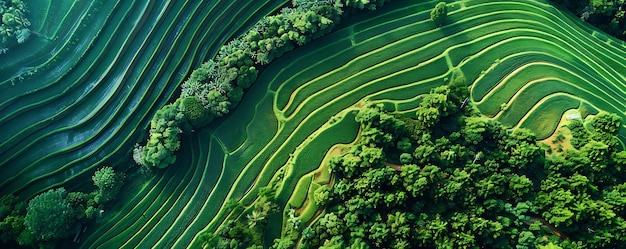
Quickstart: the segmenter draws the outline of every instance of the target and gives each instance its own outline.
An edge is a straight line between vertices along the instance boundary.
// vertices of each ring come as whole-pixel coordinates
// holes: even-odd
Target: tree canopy
[[[74,219],[75,213],[67,199],[67,191],[63,188],[59,188],[50,190],[39,195],[30,200],[28,204],[27,211],[24,221],[25,226],[26,226],[38,240],[49,240],[61,238],[68,236],[76,224],[76,220]]]
[[[589,121],[589,125],[576,126],[583,146],[546,157],[545,151],[537,144],[535,135],[528,129],[511,129],[479,115],[470,104],[462,107],[462,100],[467,92],[461,91],[451,84],[434,89],[424,96],[415,114],[396,115],[384,112],[382,105],[370,105],[360,110],[355,119],[361,126],[360,136],[352,148],[342,155],[330,159],[329,166],[337,180],[332,188],[316,191],[314,197],[317,204],[326,205],[326,212],[310,225],[312,234],[301,238],[299,248],[345,248],[350,245],[356,248],[455,248],[459,247],[522,248],[608,248],[626,243],[626,234],[623,168],[625,155],[617,143],[606,144],[602,141],[613,141],[621,120],[614,115],[601,113]]]
[[[30,37],[31,33],[29,28],[31,24],[26,15],[29,11],[24,2],[20,0],[13,0],[11,1],[0,1],[0,15],[1,19],[0,30],[0,54],[6,53],[10,47],[16,43],[20,44],[25,42]]]
[[[77,236],[81,233],[81,227],[97,218],[101,218],[106,202],[114,199],[121,188],[124,178],[124,173],[116,172],[112,167],[106,166],[95,172],[92,178],[94,184],[98,189],[88,193],[78,191],[74,192],[67,192],[63,187],[49,190],[36,196],[26,203],[11,195],[0,198],[0,235],[1,245],[10,248],[22,247],[29,248],[52,248],[59,247],[59,242],[73,234]]]
[[[96,203],[102,203],[107,202],[115,198],[120,190],[125,177],[124,173],[116,173],[111,166],[106,166],[96,171],[92,179],[94,183],[98,188],[94,199]]]
[[[180,101],[175,103],[167,105],[163,108],[157,111],[150,124],[150,129],[149,140],[145,146],[136,147],[136,157],[134,157],[138,164],[160,168],[165,168],[174,163],[176,159],[175,153],[180,147],[180,133],[182,133],[181,127],[185,127],[189,122],[185,119],[185,114],[180,110],[179,105]]]
[[[438,26],[442,25],[445,20],[447,16],[447,4],[444,2],[440,2],[436,4],[436,5],[430,13],[430,17],[433,22]]]
[[[607,33],[622,40],[626,39],[625,24],[625,17],[624,0],[592,0],[586,1],[564,0],[550,0],[553,2],[561,5],[567,8],[574,14],[580,17],[580,19],[590,23]]]

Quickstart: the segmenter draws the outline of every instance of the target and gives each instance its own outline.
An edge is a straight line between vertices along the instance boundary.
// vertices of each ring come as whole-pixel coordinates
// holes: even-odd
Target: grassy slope
[[[365,14],[356,16],[336,32],[288,55],[272,64],[263,74],[236,111],[215,129],[212,145],[219,143],[227,153],[223,161],[212,159],[210,165],[218,165],[221,173],[196,220],[211,219],[206,231],[213,231],[229,215],[219,211],[225,200],[231,198],[247,203],[253,201],[257,188],[267,184],[275,172],[285,165],[286,177],[278,196],[279,204],[284,205],[301,177],[314,170],[318,166],[324,151],[336,143],[347,143],[353,140],[355,124],[342,116],[351,113],[342,111],[365,99],[396,103],[400,111],[415,107],[415,96],[445,82],[454,72],[461,70],[472,86],[472,100],[486,113],[495,105],[498,109],[490,115],[508,124],[534,128],[541,136],[549,135],[550,127],[561,113],[583,101],[597,108],[620,113],[625,109],[614,98],[623,93],[622,75],[623,47],[612,47],[619,42],[598,40],[588,27],[580,25],[577,20],[562,14],[548,5],[532,1],[505,2],[470,1],[452,4],[448,25],[437,29],[427,17],[434,2],[417,4],[411,1],[398,1],[377,15]],[[515,119],[499,113],[502,95],[508,100],[510,112],[519,106],[527,106],[529,112]],[[569,87],[540,87],[541,91],[529,91],[535,83],[549,78],[555,78]],[[332,126],[324,126],[335,115],[342,121]],[[274,225],[267,235],[278,236],[278,227]],[[280,217],[274,215],[270,224],[281,224]],[[529,90],[517,92],[517,88]]]
[[[7,77],[18,67],[3,67],[0,82],[0,124],[3,128],[0,145],[1,171],[7,177],[0,179],[1,194],[15,193],[28,197],[48,187],[64,184],[106,162],[128,158],[128,152],[154,112],[168,100],[191,69],[213,54],[222,43],[278,6],[282,2],[222,2],[200,1],[183,2],[157,1],[122,1],[103,4],[89,1],[77,1],[62,11],[48,13],[47,19],[61,19],[57,30],[46,31],[47,35],[57,38],[46,47],[48,58],[23,58],[26,65],[32,62],[31,76],[23,75],[24,79]],[[250,18],[235,18],[243,15]],[[67,37],[57,37],[65,33]]]
[[[241,199],[245,204],[252,201],[258,188],[267,184],[275,172],[290,161],[297,162],[290,169],[278,198],[283,206],[300,178],[317,167],[326,150],[334,144],[352,142],[357,126],[349,119],[351,106],[365,99],[395,103],[401,112],[415,107],[416,96],[443,82],[460,69],[472,85],[472,99],[481,110],[510,125],[533,127],[544,133],[563,111],[583,101],[598,109],[624,114],[624,74],[625,48],[622,43],[608,38],[542,2],[524,0],[500,2],[486,1],[451,2],[448,23],[439,29],[433,25],[427,14],[437,1],[421,2],[397,0],[375,15],[368,13],[355,15],[336,32],[291,53],[271,64],[246,96],[238,109],[211,130],[185,137],[178,164],[142,182],[138,173],[114,208],[121,211],[106,214],[108,221],[92,228],[81,244],[87,247],[187,247],[200,230],[213,231],[229,215],[219,210],[227,198]],[[85,55],[60,57],[49,68],[33,76],[41,85],[16,84],[20,90],[13,90],[5,80],[0,100],[1,124],[13,132],[3,134],[0,153],[3,174],[15,176],[1,181],[3,191],[33,194],[50,185],[61,184],[109,159],[126,153],[137,128],[144,128],[151,114],[170,97],[186,72],[215,51],[216,46],[234,33],[234,27],[245,27],[278,4],[261,7],[262,2],[172,2],[126,3],[108,10],[114,18],[103,19],[101,35],[94,38],[93,46],[65,53],[81,53]],[[136,25],[131,27],[118,25],[122,18],[133,18]],[[337,115],[341,121],[329,126],[326,121]],[[507,111],[499,112],[503,101],[509,104]],[[277,226],[268,234],[277,236]],[[236,16],[250,16],[245,21]]]
[[[452,77],[453,72],[462,72],[472,87],[471,99],[482,112],[509,125],[531,128],[542,137],[549,136],[565,110],[577,107],[582,102],[602,110],[623,114],[626,107],[619,99],[626,95],[624,82],[624,47],[620,41],[598,39],[599,35],[594,30],[541,1],[520,0],[502,2],[476,1],[451,2],[448,22],[437,29],[429,19],[429,11],[436,2],[395,1],[375,15],[367,14],[353,16],[351,21],[332,34],[295,51],[271,64],[253,90],[256,96],[267,86],[268,95],[273,97],[273,117],[267,117],[268,100],[257,102],[262,97],[254,97],[256,109],[243,111],[259,120],[263,117],[273,132],[274,122],[278,122],[278,129],[273,137],[269,137],[270,129],[260,124],[246,125],[248,137],[231,138],[230,131],[237,130],[236,123],[241,121],[243,117],[232,117],[216,130],[216,135],[225,139],[234,151],[238,166],[226,160],[227,167],[245,167],[234,185],[224,184],[218,188],[230,188],[229,197],[238,199],[242,195],[245,204],[255,196],[243,196],[251,183],[264,184],[278,168],[301,156],[314,157],[310,151],[295,149],[304,144],[305,135],[326,130],[320,125],[338,113],[365,99],[393,103],[399,111],[408,111],[416,106],[416,96],[435,86],[442,84]],[[278,198],[284,206],[300,176],[312,171],[310,163],[300,162],[291,167],[293,177],[288,177]],[[329,137],[314,136],[310,140],[336,139],[333,143],[342,143],[338,131]],[[208,230],[213,231],[224,218],[224,213],[215,218]],[[279,236],[275,225],[267,235]],[[274,217],[269,224],[281,224],[280,217]],[[507,111],[500,112],[501,103],[508,103]],[[623,130],[620,136],[623,140],[626,134]]]
[[[167,248],[172,246],[185,247],[190,243],[197,231],[204,227],[214,214],[214,208],[217,203],[208,202],[209,197],[218,198],[223,195],[221,191],[214,191],[222,170],[222,162],[225,156],[221,143],[213,138],[208,130],[183,139],[185,149],[179,157],[178,164],[158,174],[146,184],[137,186],[138,192],[132,195],[124,196],[121,212],[113,214],[110,221],[100,226],[83,244],[105,248],[122,246],[127,247],[152,247]],[[187,26],[202,30],[201,43],[205,46],[219,42],[224,42],[226,36],[216,37],[215,34],[232,35],[233,27],[246,27],[279,6],[283,2],[231,2],[209,3],[201,3],[208,6],[190,8],[202,23],[202,26],[187,22]],[[249,19],[237,18],[246,15]]]
[[[0,148],[0,194],[15,193],[26,199],[48,188],[64,185],[69,188],[91,185],[89,176],[95,168],[107,163],[130,159],[129,153],[138,136],[142,135],[153,113],[171,98],[190,70],[214,55],[219,46],[286,2],[281,1],[67,1],[63,4],[44,1],[29,2],[37,19],[33,21],[33,28],[51,41],[35,36],[20,50],[14,49],[12,57],[4,56],[0,57],[0,124],[2,128]],[[178,218],[176,214],[187,205],[184,198],[192,198],[197,185],[209,182],[211,178],[203,178],[202,169],[183,167],[185,171],[181,173],[173,169],[150,179],[146,185],[129,181],[129,194],[120,198],[138,205],[117,204],[127,216],[151,217],[152,223],[138,225],[129,220],[114,219],[111,223],[100,224],[104,230],[98,229],[97,236],[82,238],[82,245],[130,246],[158,244],[167,247],[176,241],[170,239],[180,237],[186,225],[192,223],[193,216]],[[174,179],[196,176],[194,184],[186,187]],[[150,226],[163,223],[181,224],[180,228],[168,231],[166,224],[156,229]],[[155,200],[160,210],[137,210]],[[194,197],[197,202],[205,199],[206,191],[196,191],[205,193]],[[122,218],[119,213],[107,213],[108,217]],[[188,243],[192,238],[182,237],[180,243]],[[156,193],[159,198],[151,198],[147,193]],[[174,210],[170,217],[166,217],[167,209]],[[170,234],[162,241],[157,241],[163,234]],[[199,207],[187,208],[199,213]],[[181,201],[176,197],[187,192]],[[195,153],[206,157],[206,151]],[[159,234],[145,239],[141,236]]]

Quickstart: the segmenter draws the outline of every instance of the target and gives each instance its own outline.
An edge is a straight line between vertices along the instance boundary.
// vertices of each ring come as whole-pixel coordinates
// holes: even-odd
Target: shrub
[[[430,13],[431,20],[438,26],[442,25],[445,20],[447,16],[447,6],[445,2],[439,2]]]
[[[75,213],[67,199],[66,200],[67,194],[65,188],[58,188],[43,193],[30,200],[27,209],[27,213],[24,222],[28,230],[32,232],[36,239],[44,241],[55,239],[63,238],[69,235],[76,224]]]
[[[202,104],[196,96],[192,96],[188,97],[180,99],[180,109],[187,119],[192,126],[196,128],[203,126],[211,122],[213,118],[213,116],[209,114]]]
[[[125,177],[124,173],[116,173],[112,167],[106,166],[95,172],[92,178],[93,182],[99,188],[94,198],[96,203],[104,203],[109,201],[115,198],[121,188],[123,182]]]
[[[185,124],[185,115],[177,109],[177,105],[170,104],[163,107],[162,109],[158,110],[151,122],[149,142],[143,147],[135,149],[141,151],[141,156],[142,164],[146,166],[151,166],[161,168],[165,168],[175,162],[176,158],[174,152],[178,150],[180,146],[179,135],[183,131],[178,127],[183,127]]]

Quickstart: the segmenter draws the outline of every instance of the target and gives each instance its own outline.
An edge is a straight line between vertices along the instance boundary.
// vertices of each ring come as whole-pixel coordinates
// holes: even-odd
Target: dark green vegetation
[[[625,1],[621,0],[551,0],[555,3],[562,5],[578,16],[583,20],[597,27],[611,35],[623,40],[626,39],[626,16],[625,18],[626,8]]]
[[[99,165],[108,164],[128,174],[127,183],[96,225],[90,225],[75,246],[101,248],[200,248],[204,242],[227,244],[259,245],[262,236],[264,246],[288,246],[303,240],[299,236],[309,237],[316,231],[304,229],[323,217],[319,212],[333,189],[334,176],[328,173],[328,159],[347,152],[360,131],[355,116],[368,100],[396,113],[415,113],[424,93],[435,87],[451,82],[463,82],[470,86],[469,97],[462,102],[472,103],[488,118],[510,126],[531,128],[539,138],[551,138],[564,113],[578,108],[582,117],[591,117],[603,110],[624,117],[624,44],[580,22],[579,18],[566,14],[543,1],[448,1],[446,21],[438,27],[429,17],[437,2],[394,1],[373,12],[346,11],[348,15],[331,33],[300,46],[301,33],[283,26],[281,38],[258,36],[256,53],[220,53],[222,44],[231,49],[254,44],[237,43],[271,12],[291,18],[273,20],[272,24],[291,25],[297,18],[277,9],[289,1],[40,1],[40,8],[32,8],[32,30],[52,39],[33,39],[12,49],[16,56],[0,57],[0,124],[2,128],[0,148],[0,193],[18,195],[20,200],[28,200],[53,188],[65,187],[69,193],[93,189],[90,175]],[[150,154],[138,147],[134,156],[147,166],[167,167],[163,169],[114,164],[131,158],[133,143],[152,141]],[[435,114],[448,111],[430,106],[418,116],[429,124],[436,124]],[[397,155],[396,165],[415,163],[414,150]],[[344,1],[355,8],[372,9],[382,2]],[[175,100],[183,83],[188,94],[194,88],[192,79],[200,80],[196,93]],[[255,60],[272,57],[274,47],[283,55],[269,63]],[[303,22],[322,23],[315,11]],[[626,139],[623,125],[617,130],[619,144]],[[399,149],[414,146],[410,139],[401,140]],[[142,137],[153,122],[153,136]],[[430,98],[437,103],[445,90]],[[298,48],[288,53],[282,50],[292,46]],[[557,142],[565,151],[567,142]],[[592,139],[611,147],[605,140]]]
[[[439,2],[433,9],[430,13],[430,17],[433,21],[434,23],[438,25],[442,25],[445,20],[447,16],[447,4],[444,2]]]
[[[164,168],[174,163],[176,159],[174,152],[180,148],[180,134],[184,125],[188,122],[185,118],[185,113],[181,110],[187,110],[187,113],[193,114],[189,108],[182,109],[178,101],[176,103],[167,105],[157,111],[150,124],[150,134],[149,139],[145,147],[137,146],[133,152],[138,164],[150,167]]]
[[[297,228],[301,235],[300,248],[449,248],[533,248],[537,246],[558,245],[563,248],[617,248],[626,243],[626,223],[624,219],[626,203],[626,186],[624,173],[626,151],[622,151],[615,142],[610,146],[601,141],[616,140],[614,134],[621,124],[617,115],[601,114],[590,121],[591,130],[583,129],[575,136],[589,141],[583,147],[547,157],[536,141],[535,135],[527,129],[510,130],[499,123],[483,118],[469,106],[458,109],[466,93],[443,86],[436,88],[424,96],[415,113],[393,116],[382,111],[382,106],[370,106],[360,110],[355,119],[360,123],[361,135],[348,152],[330,160],[330,168],[339,178],[322,202],[328,203],[324,214],[309,227]],[[429,118],[423,119],[425,112]]]
[[[74,235],[73,241],[77,242],[80,235],[83,231],[83,227],[95,219],[102,217],[104,212],[105,204],[115,199],[124,182],[125,174],[117,173],[110,167],[103,167],[95,172],[92,178],[93,182],[97,189],[89,193],[77,192],[67,192],[65,188],[52,189],[38,195],[27,202],[21,202],[12,195],[3,196],[1,200],[0,215],[0,231],[4,234],[1,238],[3,245],[10,247],[40,247],[47,248],[62,247],[59,241]]]
[[[8,52],[10,47],[15,46],[15,44],[22,44],[30,37],[31,31],[29,28],[31,24],[27,17],[28,9],[23,0],[10,0],[8,1],[0,1],[0,55]]]

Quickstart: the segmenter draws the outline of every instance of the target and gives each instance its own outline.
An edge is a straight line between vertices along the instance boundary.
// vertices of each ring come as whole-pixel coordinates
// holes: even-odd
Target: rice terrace
[[[621,248],[626,248],[626,4],[623,0],[486,0],[434,1],[398,0],[209,0],[167,1],[5,0],[0,2],[0,248]]]

